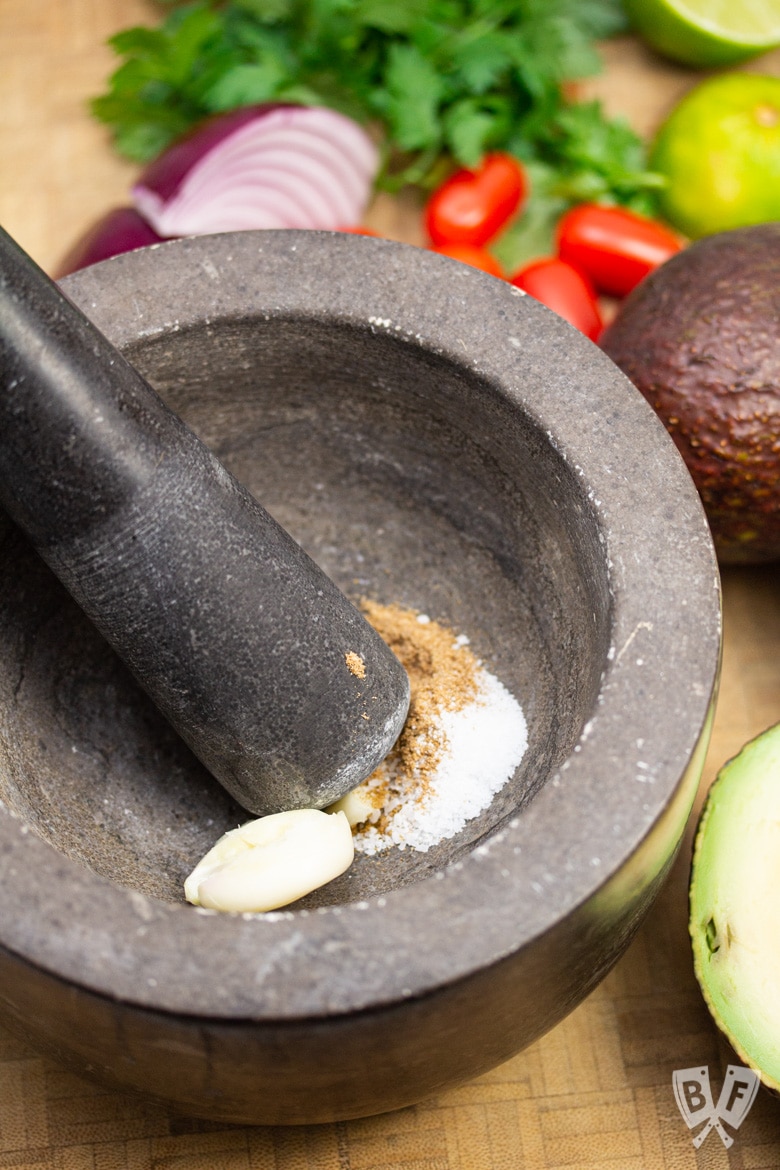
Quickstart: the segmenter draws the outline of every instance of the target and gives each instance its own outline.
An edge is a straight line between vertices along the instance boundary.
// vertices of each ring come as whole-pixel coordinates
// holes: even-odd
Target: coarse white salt
[[[369,796],[381,794],[382,803],[372,821],[355,827],[355,850],[372,855],[394,846],[425,852],[442,840],[452,837],[483,811],[512,775],[524,756],[528,743],[526,719],[519,702],[494,675],[479,664],[475,672],[476,698],[458,710],[443,710],[432,720],[428,734],[436,739],[441,749],[437,767],[426,775],[405,771],[399,760],[391,756],[356,790]]]

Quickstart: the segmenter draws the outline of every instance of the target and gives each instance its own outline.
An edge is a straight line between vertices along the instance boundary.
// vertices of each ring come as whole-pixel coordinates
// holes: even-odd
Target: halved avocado
[[[725,765],[712,787],[700,819],[695,843],[690,890],[690,929],[696,975],[713,1018],[744,1063],[755,1070],[766,1085],[780,1092],[780,723],[748,743],[737,756]]]

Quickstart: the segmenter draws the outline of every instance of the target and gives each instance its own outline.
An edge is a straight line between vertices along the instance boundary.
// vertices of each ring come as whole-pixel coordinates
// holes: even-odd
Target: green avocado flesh
[[[699,824],[694,853],[690,893],[690,929],[696,975],[713,1018],[742,1059],[772,1088],[780,1090],[780,723],[747,744],[722,770],[712,787]]]

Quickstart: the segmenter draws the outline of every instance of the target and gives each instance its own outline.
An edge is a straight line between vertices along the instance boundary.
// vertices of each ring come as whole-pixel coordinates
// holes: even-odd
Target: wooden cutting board
[[[500,1068],[436,1099],[392,1115],[329,1126],[287,1129],[227,1127],[175,1116],[164,1108],[100,1089],[49,1062],[0,1028],[0,1166],[28,1170],[524,1170],[681,1170],[688,1167],[780,1167],[780,1102],[762,1092],[728,1152],[714,1132],[697,1152],[672,1095],[672,1070],[707,1064],[717,1089],[732,1055],[718,1039],[693,978],[686,928],[686,892],[692,822],[679,861],[656,906],[623,960],[582,1006],[539,1042]],[[113,154],[106,134],[87,114],[85,99],[100,91],[113,65],[105,37],[131,24],[157,22],[161,10],[149,0],[0,0],[0,223],[50,272],[74,241],[103,211],[125,203],[136,169]],[[725,637],[721,696],[701,793],[719,768],[746,740],[780,718],[780,584],[776,568],[730,569],[723,574]],[[641,133],[651,133],[666,110],[699,78],[653,56],[631,37],[604,46],[605,74],[582,90],[601,97],[612,114],[624,114]],[[372,208],[369,222],[394,239],[422,242],[415,202],[380,199]],[[752,70],[780,74],[780,52],[752,63]]]

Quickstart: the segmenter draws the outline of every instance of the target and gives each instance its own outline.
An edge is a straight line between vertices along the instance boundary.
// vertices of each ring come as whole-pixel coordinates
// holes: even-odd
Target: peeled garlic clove
[[[287,905],[338,876],[348,868],[354,857],[353,838],[348,820],[342,812],[331,814],[313,809],[298,809],[266,816],[250,822],[224,835],[195,868],[185,882],[185,897],[193,904],[216,910],[239,912],[263,912]]]
[[[378,819],[380,811],[365,789],[362,785],[347,793],[336,802],[328,807],[328,813],[343,812],[351,826],[356,826],[372,819]]]

